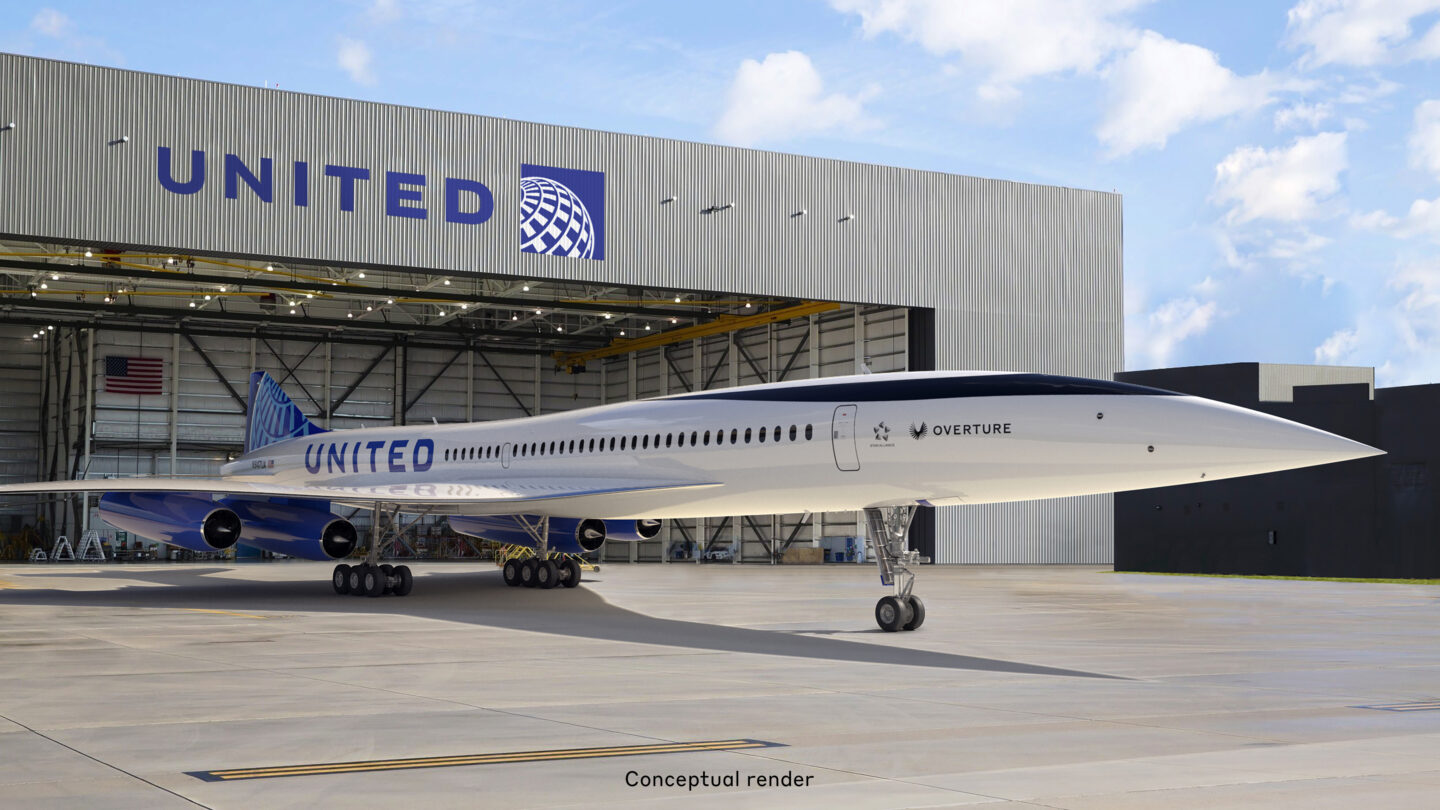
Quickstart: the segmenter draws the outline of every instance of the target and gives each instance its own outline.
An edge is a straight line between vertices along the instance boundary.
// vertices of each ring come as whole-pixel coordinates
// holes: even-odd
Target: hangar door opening
[[[12,385],[0,414],[0,439],[7,443],[7,480],[91,478],[125,475],[213,476],[242,452],[248,376],[267,369],[308,416],[330,429],[511,419],[653,396],[807,378],[933,368],[935,337],[930,310],[753,297],[748,295],[386,268],[317,265],[165,251],[124,251],[6,239],[0,270],[20,290],[0,315]],[[610,546],[606,559],[770,562],[797,547],[824,547],[840,558],[859,558],[865,524],[852,513],[816,515],[741,515],[719,519],[675,521],[653,541]],[[65,496],[0,501],[6,521],[73,537],[94,523],[94,499]],[[440,517],[420,521],[408,552],[443,556],[445,548],[458,548]],[[153,390],[137,393],[116,388],[117,358],[153,361]],[[933,555],[926,516],[919,516],[912,534],[923,554]]]

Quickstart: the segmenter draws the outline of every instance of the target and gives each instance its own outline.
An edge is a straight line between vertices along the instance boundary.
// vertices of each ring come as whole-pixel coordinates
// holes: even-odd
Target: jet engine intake
[[[98,511],[101,518],[112,526],[144,538],[199,552],[221,551],[232,547],[241,536],[241,521],[234,511],[207,496],[188,493],[134,492],[130,493],[105,493],[100,499]]]
[[[224,501],[236,514],[242,526],[238,542],[278,554],[318,561],[342,559],[350,555],[358,546],[358,533],[349,521],[331,513],[328,502],[279,498],[263,500],[247,500],[229,498]]]
[[[606,532],[607,538],[615,541],[634,542],[650,540],[658,536],[662,525],[661,520],[647,519],[641,519],[632,521],[610,520],[605,521]]]

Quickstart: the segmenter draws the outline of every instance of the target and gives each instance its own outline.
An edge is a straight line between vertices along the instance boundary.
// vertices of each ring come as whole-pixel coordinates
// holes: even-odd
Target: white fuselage
[[[713,485],[691,489],[604,495],[526,511],[574,517],[659,518],[835,511],[906,504],[976,504],[1112,492],[1253,474],[1374,455],[1374,449],[1303,425],[1212,401],[1106,383],[1065,386],[1065,378],[985,372],[915,372],[782,383],[623,403],[543,416],[485,423],[380,428],[322,433],[267,446],[225,466],[225,477],[306,486],[366,486],[432,483],[439,487],[578,476],[626,481],[659,480]]]

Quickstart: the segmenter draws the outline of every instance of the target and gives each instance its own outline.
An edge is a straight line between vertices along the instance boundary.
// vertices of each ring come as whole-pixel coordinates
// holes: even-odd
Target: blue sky
[[[1118,191],[1124,195],[1127,368],[1240,361],[1374,365],[1385,385],[1440,381],[1440,0],[1319,0],[1191,3],[1132,0],[807,0],[728,3],[414,0],[358,0],[350,2],[216,4],[14,2],[0,10],[0,50],[200,78],[530,120],[1031,182]]]

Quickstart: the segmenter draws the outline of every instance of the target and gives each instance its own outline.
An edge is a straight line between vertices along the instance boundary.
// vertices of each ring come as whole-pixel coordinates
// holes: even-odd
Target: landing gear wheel
[[[396,583],[392,589],[392,593],[397,596],[408,596],[413,587],[413,576],[411,570],[405,565],[401,565],[394,568],[394,574],[396,578]]]
[[[516,560],[512,559],[505,562],[502,569],[502,576],[504,581],[507,586],[515,587],[521,585],[521,571],[522,563]]]
[[[394,572],[395,566],[388,564],[381,564],[379,567],[383,574],[388,577]]]
[[[566,558],[564,562],[565,573],[562,577],[561,582],[565,588],[572,588],[576,587],[580,584],[582,576],[582,569],[578,561],[573,558]]]
[[[876,620],[881,629],[887,632],[895,632],[900,630],[910,619],[908,607],[896,596],[885,596],[878,601],[875,610]]]
[[[538,560],[531,558],[526,560],[521,564],[520,573],[520,581],[523,586],[532,588],[536,587],[537,581],[536,570],[538,566]]]
[[[535,570],[536,582],[536,587],[543,589],[553,589],[558,582],[559,578],[559,569],[553,560],[546,560],[539,563]]]
[[[364,564],[358,564],[349,567],[347,576],[348,592],[353,595],[360,596],[364,595],[363,585],[364,583],[364,573],[368,566]]]
[[[393,574],[395,566],[388,564],[380,564],[378,568],[381,574],[382,581],[384,582],[382,593],[393,593]]]
[[[381,570],[377,567],[367,565],[363,577],[363,584],[364,594],[371,597],[378,597],[384,594],[386,583],[386,579]]]
[[[349,593],[350,589],[349,580],[350,566],[342,563],[336,565],[332,574],[332,585],[336,594],[342,595]]]
[[[903,626],[903,630],[912,631],[920,627],[924,622],[926,616],[924,603],[919,597],[912,594],[908,597],[908,601],[911,612],[911,618]]]

